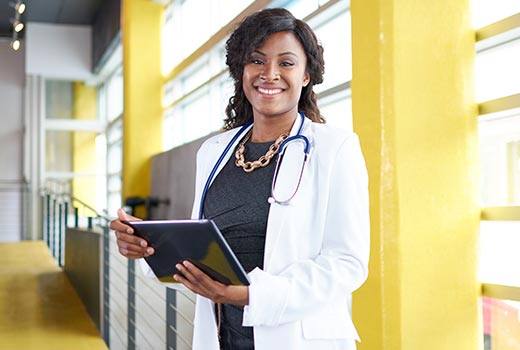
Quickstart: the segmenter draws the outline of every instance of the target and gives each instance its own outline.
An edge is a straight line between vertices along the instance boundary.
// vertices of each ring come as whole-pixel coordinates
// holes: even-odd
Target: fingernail
[[[134,231],[130,228],[128,228],[127,231],[128,234],[132,234],[133,232]]]
[[[147,245],[146,241],[141,241],[140,244],[142,247],[146,247]]]
[[[154,253],[154,249],[150,247],[150,248],[147,249],[146,252],[151,255]]]
[[[129,252],[125,249],[122,249],[121,252],[124,256],[125,255]]]
[[[176,264],[176,268],[179,270],[180,270],[184,267],[180,264]]]
[[[187,267],[191,264],[187,261],[183,261],[183,265]]]
[[[176,275],[177,274],[173,275],[173,278],[176,280],[178,280],[178,276]]]

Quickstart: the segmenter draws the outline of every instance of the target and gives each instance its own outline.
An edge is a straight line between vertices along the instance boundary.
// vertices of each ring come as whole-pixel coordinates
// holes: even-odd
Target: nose
[[[275,62],[268,62],[270,63],[265,63],[263,66],[263,70],[261,71],[260,78],[265,81],[275,81],[279,79],[280,77],[279,67],[277,63]]]

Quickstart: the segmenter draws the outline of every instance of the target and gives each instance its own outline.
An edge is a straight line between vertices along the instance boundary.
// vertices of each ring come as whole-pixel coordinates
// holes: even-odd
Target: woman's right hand
[[[117,239],[118,251],[124,256],[130,259],[136,259],[150,256],[154,253],[154,249],[148,246],[147,242],[143,239],[134,235],[134,230],[129,226],[123,223],[122,221],[141,221],[141,219],[132,216],[125,213],[123,209],[119,208],[118,211],[118,219],[114,220],[110,222],[110,229],[114,230]]]

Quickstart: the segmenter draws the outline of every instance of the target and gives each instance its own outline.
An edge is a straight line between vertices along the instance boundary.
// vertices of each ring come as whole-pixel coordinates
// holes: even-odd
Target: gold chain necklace
[[[270,162],[273,157],[277,152],[282,142],[288,137],[288,133],[284,133],[278,137],[275,141],[269,148],[265,155],[262,155],[258,160],[246,162],[244,157],[245,149],[245,144],[250,138],[252,134],[252,129],[246,135],[239,145],[235,153],[236,162],[235,160],[236,166],[241,167],[246,172],[251,172],[258,168],[267,166]]]

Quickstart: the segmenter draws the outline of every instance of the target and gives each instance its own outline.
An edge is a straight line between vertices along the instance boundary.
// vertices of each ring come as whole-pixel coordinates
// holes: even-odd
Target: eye
[[[289,67],[294,66],[294,63],[290,61],[284,61],[280,63],[280,66],[285,67]]]
[[[253,64],[263,64],[263,61],[257,58],[252,58],[250,62]]]

